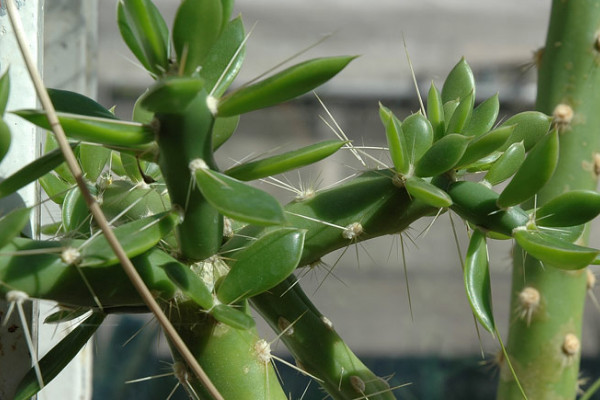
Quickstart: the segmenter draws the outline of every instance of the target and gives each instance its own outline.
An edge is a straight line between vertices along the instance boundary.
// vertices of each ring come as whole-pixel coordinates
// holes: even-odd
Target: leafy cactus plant
[[[41,360],[21,382],[15,398],[28,399],[59,372],[96,331],[108,314],[142,310],[155,312],[113,249],[113,236],[177,334],[170,336],[177,377],[192,398],[287,399],[271,364],[270,344],[258,336],[249,307],[253,307],[281,337],[302,371],[314,379],[334,399],[393,399],[396,392],[357,358],[301,288],[293,272],[314,264],[327,254],[352,243],[403,231],[419,218],[452,211],[467,223],[470,239],[463,267],[466,294],[477,322],[498,340],[504,353],[498,398],[567,399],[575,398],[580,352],[581,312],[586,289],[586,266],[597,262],[600,251],[586,246],[587,224],[600,213],[600,195],[594,191],[599,161],[597,66],[600,46],[596,24],[600,1],[554,2],[547,45],[540,59],[539,111],[522,112],[498,124],[499,102],[497,94],[476,105],[476,82],[467,61],[462,58],[449,73],[441,89],[432,84],[423,110],[402,118],[380,103],[382,134],[387,138],[391,165],[363,172],[347,182],[317,193],[307,193],[286,205],[247,182],[290,171],[314,163],[342,149],[356,150],[349,141],[326,141],[221,171],[213,155],[234,133],[241,114],[281,103],[313,90],[336,75],[353,60],[354,56],[325,57],[302,62],[249,85],[230,90],[244,59],[245,32],[241,17],[232,18],[232,0],[184,0],[180,4],[170,31],[151,0],[120,0],[117,21],[125,43],[155,81],[137,101],[131,122],[117,119],[109,109],[77,93],[51,89],[47,92],[56,110],[15,110],[16,114],[41,128],[52,129],[55,116],[71,141],[66,149],[50,134],[42,157],[0,182],[2,198],[35,181],[61,209],[61,222],[43,228],[54,240],[35,240],[19,234],[29,217],[29,209],[17,209],[0,218],[0,293],[9,300],[42,299],[57,301],[61,308],[48,323],[84,316],[83,322]],[[504,239],[515,241],[515,264],[511,306],[516,312],[505,347],[492,310],[487,242]],[[10,84],[8,72],[0,80],[0,116],[5,112]],[[4,156],[11,140],[8,126],[0,118],[0,156]],[[113,234],[108,234],[87,206],[96,204],[111,224]],[[83,182],[64,166],[70,149],[83,173]],[[177,344],[179,339],[203,372],[198,374]]]

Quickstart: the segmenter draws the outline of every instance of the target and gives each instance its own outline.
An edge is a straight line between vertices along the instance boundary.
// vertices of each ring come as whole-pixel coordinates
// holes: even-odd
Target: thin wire
[[[13,0],[8,0],[6,4],[9,17],[22,55],[43,108],[46,112],[48,121],[56,137],[59,147],[64,155],[65,161],[83,196],[90,211],[100,227],[113,251],[119,260],[125,272],[147,306],[156,317],[165,332],[188,365],[213,398],[217,400],[224,400],[221,395],[185,344],[156,301],[127,256],[109,225],[107,220],[99,206],[89,191],[83,177],[82,172],[70,147],[56,114],[55,110],[27,46],[24,31],[20,17],[17,11]]]

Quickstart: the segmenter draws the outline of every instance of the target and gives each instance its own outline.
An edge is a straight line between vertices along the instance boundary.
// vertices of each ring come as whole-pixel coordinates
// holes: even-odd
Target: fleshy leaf
[[[485,329],[494,335],[495,333],[495,326],[492,309],[492,301],[489,268],[488,253],[485,235],[478,230],[475,230],[471,237],[466,257],[464,273],[464,281],[467,294],[472,310],[474,314]]]
[[[197,185],[204,196],[213,207],[223,214],[233,219],[245,222],[261,225],[275,225],[284,223],[285,219],[281,205],[270,194],[241,182],[224,174],[204,168],[198,168],[194,174]]]
[[[291,274],[298,265],[302,253],[305,235],[305,231],[292,228],[281,228],[267,233],[259,238],[246,248],[235,254],[231,269],[217,289],[217,295],[220,301],[227,304],[251,297],[270,289],[281,282]]]

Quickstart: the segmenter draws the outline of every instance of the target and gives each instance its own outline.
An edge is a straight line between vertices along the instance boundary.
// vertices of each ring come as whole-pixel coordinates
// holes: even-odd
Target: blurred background
[[[400,1],[318,0],[290,1],[262,0],[238,0],[235,13],[242,13],[247,31],[254,28],[247,45],[246,62],[236,82],[243,84],[314,44],[318,45],[299,55],[292,62],[325,55],[360,54],[342,73],[317,91],[334,119],[356,146],[385,146],[385,134],[378,117],[378,101],[389,107],[402,119],[419,109],[418,97],[407,59],[410,55],[419,92],[425,96],[432,79],[439,87],[452,66],[464,56],[476,74],[478,103],[498,91],[502,107],[499,119],[533,107],[536,77],[533,62],[534,51],[543,45],[550,2],[441,0]],[[423,220],[403,236],[407,265],[403,265],[399,235],[351,246],[323,260],[334,270],[331,275],[324,269],[299,271],[302,286],[352,349],[382,376],[391,376],[391,386],[411,384],[395,391],[399,399],[492,399],[497,375],[492,360],[500,347],[483,329],[479,340],[463,286],[460,260],[450,220],[447,213],[434,220]],[[168,372],[170,359],[163,345],[159,344],[155,323],[146,318],[112,317],[98,335],[95,368],[95,398],[165,398],[176,383],[171,377],[115,387],[114,376],[123,381]],[[312,94],[294,101],[243,116],[235,136],[218,153],[218,163],[223,169],[242,159],[287,150],[335,136],[322,119],[327,113]],[[98,7],[97,66],[98,100],[107,107],[115,106],[118,117],[129,118],[133,103],[152,81],[122,42],[116,23],[116,0],[102,0]],[[494,313],[502,334],[507,337],[507,322],[516,315],[509,309],[511,242],[499,242],[491,249]],[[341,153],[314,168],[279,178],[295,186],[311,185],[322,189],[365,168],[349,154]],[[583,376],[597,376],[599,367],[593,362],[599,348],[598,330],[599,312],[591,307],[585,320]],[[277,366],[282,376],[297,378],[287,387],[293,399],[300,398],[308,381],[285,365]],[[170,25],[178,2],[154,0]],[[283,357],[287,357],[283,345],[276,345],[275,334],[262,324],[259,331]],[[466,251],[465,227],[455,218],[460,251]],[[261,184],[284,202],[293,199],[294,194]],[[303,399],[324,398],[313,382]],[[385,152],[370,151],[371,155],[389,165]],[[164,361],[156,361],[154,354],[160,354]],[[174,398],[186,398],[182,390]],[[63,85],[75,77],[64,77]]]

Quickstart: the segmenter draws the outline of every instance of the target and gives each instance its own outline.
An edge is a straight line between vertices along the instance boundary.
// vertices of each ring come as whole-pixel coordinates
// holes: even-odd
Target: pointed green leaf
[[[55,346],[39,361],[39,367],[43,378],[44,384],[49,384],[69,363],[79,352],[97,330],[105,318],[105,314],[97,312],[92,314],[87,318]],[[23,378],[16,389],[14,400],[25,400],[29,399],[41,390],[34,367],[32,367]]]
[[[236,329],[247,330],[252,328],[255,326],[255,322],[253,318],[249,315],[240,310],[232,307],[225,304],[219,304],[214,307],[210,310],[210,314],[218,321],[230,326]]]
[[[154,113],[144,108],[141,104],[145,94],[149,91],[147,89],[141,96],[136,99],[132,113],[132,121],[147,125],[151,124],[154,118]]]
[[[433,144],[429,150],[422,156],[415,166],[415,175],[422,177],[429,177],[442,174],[455,167],[464,154],[469,142],[470,138],[457,134],[449,134]]]
[[[40,177],[38,181],[46,194],[48,198],[57,204],[62,204],[66,196],[67,192],[71,189],[72,185],[66,182],[60,178],[52,172]]]
[[[205,59],[209,51],[219,37],[223,24],[223,10],[221,1],[209,0],[183,0],[177,11],[173,25],[173,43],[177,56],[177,60],[184,75],[190,75],[196,71],[199,67],[204,65]]]
[[[445,208],[452,205],[452,200],[448,194],[434,185],[418,177],[409,177],[404,183],[406,189],[410,196],[434,207]]]
[[[526,111],[513,116],[504,122],[501,126],[516,125],[512,135],[504,146],[503,150],[513,143],[515,143],[523,141],[525,150],[528,151],[537,144],[550,128],[551,122],[551,118],[544,114],[536,111]]]
[[[219,98],[231,84],[241,69],[245,55],[245,46],[240,48],[245,38],[244,26],[241,17],[238,17],[225,25],[224,29],[219,38],[210,50],[207,55],[203,66],[198,75],[205,81],[206,89],[215,97]]]
[[[518,229],[513,232],[513,236],[519,245],[528,253],[545,264],[553,266],[560,269],[571,270],[581,269],[591,264],[598,255],[600,251],[595,249],[576,245],[564,240],[539,231],[532,231],[524,229]]]
[[[492,309],[492,302],[487,245],[485,235],[476,229],[472,234],[466,256],[464,274],[464,279],[467,296],[471,305],[472,311],[484,328],[491,333],[495,335],[495,326]]]
[[[131,182],[123,180],[113,181],[103,192],[103,201],[101,205],[102,210],[107,218],[112,221],[119,216],[119,220],[115,221],[115,226],[125,221],[130,221],[139,219],[151,214],[157,214],[170,210],[170,204],[168,199],[160,195],[155,187],[144,184],[135,184]]]
[[[115,115],[107,109],[89,97],[71,91],[55,89],[47,89],[48,95],[49,95],[55,109],[58,112],[110,119],[117,119]]]
[[[61,207],[62,221],[65,231],[72,233],[78,232],[78,233],[86,237],[90,237],[92,217],[84,198],[76,185],[68,191]],[[88,189],[93,189],[92,187],[88,185]]]
[[[339,57],[318,58],[306,61],[286,69],[264,80],[242,88],[220,99],[217,108],[217,116],[222,117],[235,115],[272,106],[292,99],[310,91],[326,82],[342,70],[355,57],[343,56]]]
[[[587,223],[600,214],[600,193],[589,190],[573,190],[561,194],[555,197],[536,210],[535,215],[535,220],[536,224],[547,227],[562,227],[573,226]]]
[[[261,225],[275,225],[284,223],[285,219],[282,208],[275,198],[263,191],[243,183],[226,175],[204,168],[200,168],[195,171],[194,175],[198,186],[203,195],[213,207],[223,214],[233,219],[245,222]]]
[[[220,301],[227,304],[239,301],[239,300],[254,296],[270,289],[281,282],[291,274],[298,265],[302,253],[305,235],[305,231],[292,228],[281,228],[267,233],[259,238],[246,248],[235,254],[235,259],[232,263],[231,269],[217,289],[217,295]]]
[[[44,324],[54,324],[68,322],[78,318],[89,312],[89,308],[81,308],[75,309],[65,308],[61,306],[59,311],[53,313],[44,319]]]
[[[415,164],[430,148],[433,142],[433,128],[427,119],[419,113],[415,113],[405,119],[402,124],[402,134],[404,137],[404,141],[410,164]]]
[[[515,175],[502,192],[498,199],[498,206],[505,208],[519,204],[533,196],[547,183],[553,174],[558,162],[559,140],[557,131],[554,130],[547,135],[530,151],[525,160]]]
[[[23,207],[24,208],[17,208],[0,218],[0,248],[5,246],[25,228],[29,221],[31,210],[32,209]]]
[[[8,101],[10,89],[10,80],[9,69],[0,77],[0,118],[4,115]]]
[[[125,42],[136,57],[148,71],[157,76],[164,74],[169,71],[168,50],[168,28],[158,9],[150,0],[120,0],[117,12],[118,12],[117,21],[122,36]]]
[[[110,158],[111,154],[111,150],[101,146],[82,143],[79,148],[79,155],[80,165],[86,179],[92,182],[96,182],[96,181],[104,169]]]
[[[391,158],[397,173],[402,174],[407,174],[410,169],[410,165],[402,131],[401,123],[395,115],[387,108],[380,103],[380,118],[385,128],[388,146]]]
[[[170,280],[188,297],[203,308],[207,310],[214,306],[214,302],[211,291],[207,287],[203,280],[192,271],[190,267],[179,262],[174,261],[161,266],[165,271]]]
[[[76,184],[75,179],[71,173],[66,163],[60,163],[54,170],[61,179],[71,184]],[[53,133],[48,131],[45,136],[44,155],[54,150],[59,149],[58,143]],[[76,148],[71,145],[75,155],[77,156],[78,152],[79,144]]]
[[[49,172],[62,163],[64,160],[62,153],[58,149],[50,152],[30,163],[0,182],[0,198],[7,196],[11,194]],[[77,146],[75,143],[70,146],[73,148]]]
[[[489,170],[484,179],[492,185],[496,185],[504,181],[516,173],[524,161],[526,154],[523,142],[518,142],[510,145],[498,159],[494,163]]]
[[[231,117],[220,117],[215,119],[212,130],[212,142],[213,150],[217,150],[220,146],[228,140],[236,130],[239,123],[240,118],[239,114]]]
[[[168,77],[157,82],[146,91],[140,98],[140,105],[144,109],[154,113],[179,113],[186,109],[193,100],[197,97],[199,92],[204,86],[204,81],[198,78],[182,77]]]
[[[474,109],[469,123],[461,133],[467,136],[478,136],[487,132],[492,129],[499,113],[499,106],[498,93],[487,99]]]
[[[444,112],[443,103],[441,98],[441,94],[432,81],[428,94],[427,101],[427,116],[432,126],[434,134],[434,141],[441,139],[445,133],[445,129]]]
[[[67,136],[71,138],[101,144],[116,146],[123,146],[128,147],[150,143],[154,140],[154,132],[150,126],[137,123],[105,118],[90,117],[63,113],[57,113],[60,122]],[[49,130],[51,129],[46,116],[45,112],[36,110],[21,110],[14,113],[36,125]]]
[[[325,158],[331,155],[341,148],[345,143],[338,140],[329,140],[304,147],[293,151],[240,165],[225,171],[225,174],[239,180],[248,181],[262,178],[278,174],[312,164]]]
[[[129,258],[131,258],[141,254],[155,246],[162,238],[169,234],[179,221],[179,217],[175,213],[169,212],[157,214],[122,225],[113,230],[115,235]],[[102,267],[112,265],[118,263],[118,260],[104,235],[99,235],[94,238],[80,250],[81,256],[81,261],[80,266],[85,267]]]
[[[455,100],[451,100],[443,104],[444,116],[445,124],[448,124],[451,119],[460,102],[459,98]]]
[[[512,133],[515,126],[504,126],[475,137],[469,143],[461,160],[459,161],[458,166],[467,166],[491,154],[503,145]]]
[[[456,64],[447,77],[444,83],[441,94],[443,103],[453,100],[462,99],[470,93],[473,92],[473,98],[475,98],[475,83],[473,74],[470,67],[464,58],[460,58],[462,59]]]
[[[446,121],[446,134],[453,133],[461,133],[464,128],[470,121],[473,110],[474,98],[473,91],[460,100],[450,119]]]
[[[0,118],[0,163],[4,158],[9,150],[12,138],[10,128],[2,118]]]

